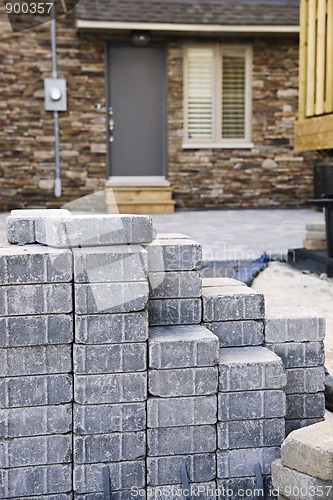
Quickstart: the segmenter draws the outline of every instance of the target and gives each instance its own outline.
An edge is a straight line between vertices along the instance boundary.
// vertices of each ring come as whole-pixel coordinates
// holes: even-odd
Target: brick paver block
[[[228,321],[222,322],[202,323],[202,325],[214,333],[218,338],[220,347],[240,347],[262,345],[264,338],[264,324],[262,320],[257,321],[255,320],[246,320],[244,321]]]
[[[194,298],[190,299],[163,299],[149,300],[148,304],[149,320],[149,326],[156,326],[189,325],[199,324],[201,321],[201,312],[202,310],[200,298]]]
[[[278,305],[280,306],[267,306],[265,318],[265,343],[272,343],[297,342],[313,342],[322,341],[325,336],[325,318],[314,312],[302,307],[296,305],[290,306]]]
[[[227,393],[218,393],[218,421],[235,420],[259,419],[284,417],[286,413],[285,393],[281,390],[267,390],[263,391],[254,391]]]
[[[322,417],[318,418],[308,419],[287,419],[285,420],[286,424],[286,437],[291,432],[300,428],[303,428],[323,421],[325,419]]]
[[[132,372],[145,371],[147,367],[147,347],[146,343],[125,343],[121,344],[115,344],[92,346],[74,345],[73,351],[74,369],[74,373],[79,375],[90,374],[101,374],[125,372]]]
[[[68,250],[62,250],[49,248],[38,245],[30,245],[26,247],[19,246],[0,248],[0,279],[1,285],[45,283],[53,283],[68,282],[72,281],[72,253]]]
[[[317,418],[324,416],[325,410],[325,398],[323,392],[319,392],[312,394],[292,394],[286,396],[286,418],[296,419],[300,419]]]
[[[333,491],[332,482],[319,479],[282,465],[282,460],[275,460],[272,464],[272,481],[275,488],[279,490],[279,493],[286,496],[286,498],[299,499],[311,499],[309,498],[317,499],[321,498],[328,499],[333,499]],[[292,495],[294,491],[297,495]]]
[[[218,386],[218,372],[217,367],[202,367],[198,368],[190,368],[166,370],[148,370],[148,387],[150,395],[167,398],[189,396],[199,396],[216,394]]]
[[[153,299],[180,298],[193,298],[201,296],[201,277],[198,271],[170,271],[166,272],[149,272],[150,294],[150,298]]]
[[[282,443],[285,437],[285,420],[282,418],[274,418],[276,419],[253,420],[219,422],[217,427],[218,433],[218,449],[222,450],[250,448],[271,447],[281,446]]]
[[[222,392],[248,391],[266,389],[280,389],[285,387],[286,383],[286,377],[284,367],[280,358],[269,350],[262,347],[243,347],[239,348],[224,348],[220,349],[219,367],[219,391]]]
[[[184,497],[186,492],[183,486],[179,482],[178,484],[157,486],[155,487],[150,486],[148,491],[151,498],[162,500],[177,500]],[[215,481],[208,481],[210,482],[192,483],[189,484],[189,493],[191,498],[195,498],[199,500],[214,500],[216,496],[215,492],[217,487]]]
[[[148,277],[147,251],[139,245],[116,245],[112,246],[93,247],[83,248],[73,248],[74,270],[74,281],[78,283],[91,283],[134,281],[145,281]]]
[[[47,374],[68,373],[72,372],[72,354],[70,345],[52,345],[46,346],[23,347],[17,347],[8,349],[0,348],[0,358],[2,362],[0,366],[0,377],[10,377]]]
[[[202,281],[202,288],[209,288],[214,287],[212,288],[227,286],[225,287],[236,286],[246,286],[244,283],[238,280],[232,278],[224,277],[217,278],[219,277],[215,278],[203,278]]]
[[[147,373],[138,372],[136,373],[116,374],[75,376],[74,393],[74,401],[80,404],[92,404],[136,402],[145,400],[147,396]]]
[[[299,343],[295,342],[288,342],[290,343],[265,344],[266,347],[276,353],[283,361],[285,368],[302,368],[319,366],[323,366],[325,359],[323,342],[303,342]]]
[[[84,405],[74,404],[73,411],[74,432],[79,435],[92,434],[106,434],[114,432],[127,432],[145,430],[146,426],[146,409],[144,401],[135,403],[126,403],[106,405]]]
[[[286,394],[316,393],[317,392],[324,391],[324,384],[325,380],[324,367],[315,367],[311,368],[302,368],[286,369],[287,382],[286,389]]]
[[[82,436],[74,435],[74,454],[73,459],[75,464],[88,464],[95,463],[129,461],[144,458],[146,453],[146,434],[143,430],[138,432],[126,432],[106,434],[98,434]]]
[[[29,316],[22,316],[0,317],[0,347],[17,347],[32,346],[49,345],[68,344],[73,342],[73,319],[71,315],[58,314],[56,315]]]
[[[216,451],[216,429],[214,425],[205,425],[203,426],[194,426],[152,429],[148,429],[147,435],[148,456],[163,456],[187,454],[207,453]]]
[[[166,399],[150,397],[147,401],[147,424],[148,428],[177,427],[185,426],[202,425],[215,424],[217,420],[217,403],[216,396],[206,396],[204,397],[195,397],[173,398]]]
[[[180,480],[180,466],[185,463],[187,470],[190,483],[191,482],[205,482],[215,479],[216,475],[216,463],[215,454],[210,454],[199,454],[183,456],[178,455],[157,457],[147,457],[147,485],[154,486],[168,484],[179,484]]]
[[[216,336],[207,329],[197,324],[192,326],[171,326],[153,327],[149,328],[149,337],[148,341],[149,349],[149,367],[155,369],[165,369],[213,366],[217,364],[219,355],[218,340]]]
[[[47,314],[68,313],[72,312],[72,286],[68,283],[53,284],[15,285],[5,285],[0,287],[0,316],[7,316],[32,315],[39,314]]]
[[[148,300],[149,291],[148,282],[144,281],[138,282],[126,282],[104,283],[80,284],[75,284],[74,294],[75,300],[75,313],[79,315],[105,313],[120,313],[140,311],[146,307]]]
[[[250,288],[241,286],[233,286],[225,287],[219,287],[203,288],[202,294],[203,308],[203,321],[208,322],[262,319],[265,311],[264,302],[264,296]]]
[[[240,500],[241,497],[246,498],[249,500],[256,500],[263,491],[258,487],[257,482],[255,477],[244,477],[242,478],[237,478],[221,479],[217,480],[217,488],[219,489],[219,493],[221,497],[227,495],[228,500]],[[263,476],[264,488],[264,497],[266,500],[270,500],[274,498],[271,493],[273,489],[270,476]],[[246,493],[246,497],[244,497],[245,491]]]
[[[236,478],[250,476],[248,477],[255,476],[254,464],[260,463],[263,475],[267,475],[270,474],[271,468],[271,463],[280,456],[280,447],[269,447],[265,448],[254,448],[220,451],[217,452],[217,478]]]
[[[202,248],[200,244],[188,239],[156,239],[146,247],[148,254],[148,268],[149,272],[176,271],[190,271],[200,269],[202,257]]]
[[[148,336],[148,312],[146,311],[113,314],[87,315],[75,316],[75,342],[81,344],[109,344],[127,342],[143,342],[147,340]]]

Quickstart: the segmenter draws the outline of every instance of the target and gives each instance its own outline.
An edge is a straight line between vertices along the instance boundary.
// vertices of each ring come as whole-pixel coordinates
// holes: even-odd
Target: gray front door
[[[117,46],[109,48],[109,106],[112,106],[114,126],[113,133],[113,142],[109,142],[109,176],[165,176],[165,160],[166,118],[165,107],[166,103],[165,66],[165,54],[162,47],[151,47]]]

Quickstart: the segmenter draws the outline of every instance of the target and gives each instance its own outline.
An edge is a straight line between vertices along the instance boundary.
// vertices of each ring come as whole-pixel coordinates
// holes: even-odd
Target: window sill
[[[254,144],[252,143],[183,143],[182,146],[183,149],[252,149],[254,148]]]

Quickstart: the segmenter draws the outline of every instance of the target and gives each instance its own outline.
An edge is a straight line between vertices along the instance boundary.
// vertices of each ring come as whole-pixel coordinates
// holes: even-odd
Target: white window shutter
[[[246,134],[245,120],[246,118],[246,102],[245,98],[246,86],[246,60],[245,55],[230,52],[222,53],[222,139],[244,139]]]

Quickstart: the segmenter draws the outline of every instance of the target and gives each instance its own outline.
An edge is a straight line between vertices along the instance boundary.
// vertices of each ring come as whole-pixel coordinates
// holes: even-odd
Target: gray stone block
[[[148,389],[150,394],[155,396],[167,398],[190,396],[198,396],[209,395],[217,393],[218,381],[218,371],[216,367],[206,367],[202,368],[190,368],[166,370],[148,370]]]
[[[72,493],[62,493],[64,494],[58,493],[60,494],[48,495],[28,496],[20,497],[20,500],[72,500],[73,496],[72,497]]]
[[[70,345],[51,345],[49,346],[17,347],[8,349],[4,348],[0,348],[0,358],[3,362],[0,366],[0,377],[10,377],[47,374],[68,373],[72,372],[72,357]]]
[[[140,488],[145,487],[146,468],[144,460],[135,460],[137,461],[108,463],[109,471],[109,475],[111,479],[112,487],[112,492],[114,491],[130,489],[134,486]],[[74,465],[74,492],[77,494],[86,493],[103,492],[102,471],[106,464],[88,464],[84,465]]]
[[[18,316],[4,317],[0,318],[0,347],[21,347],[26,346],[49,345],[68,344],[73,342],[73,319],[71,315],[58,314],[60,315],[26,316]]]
[[[324,420],[324,416],[319,418],[309,419],[287,419],[285,420],[286,428],[286,436],[290,434],[291,432],[300,428],[303,428],[316,423],[322,422]]]
[[[263,478],[264,488],[259,488],[255,477],[232,478],[228,479],[221,479],[217,481],[217,486],[220,498],[226,498],[229,500],[239,500],[244,497],[248,500],[256,500],[259,498],[263,498],[266,500],[272,500],[276,498],[273,494],[273,488],[270,476],[264,476]]]
[[[74,281],[78,283],[89,283],[120,282],[145,281],[148,277],[147,252],[139,245],[114,245],[114,246],[82,248],[73,248],[74,270]]]
[[[0,435],[4,438],[14,438],[55,434],[64,434],[72,431],[72,406],[69,404],[63,405],[34,407],[16,408],[0,410]]]
[[[188,489],[183,487],[180,483],[172,485],[164,485],[153,487],[151,486],[147,488],[147,495],[150,499],[159,500],[178,500],[181,498],[185,498],[189,495],[191,498],[195,498],[199,500],[216,500],[216,493],[217,489],[215,480],[210,482],[190,483]]]
[[[201,299],[197,298],[193,298],[191,299],[163,299],[149,300],[148,304],[149,318],[149,325],[152,326],[175,325],[184,325],[188,324],[190,325],[199,324],[201,321]]]
[[[9,216],[7,219],[7,238],[9,243],[23,245],[36,243],[35,227],[35,223],[34,218],[21,217],[17,217]]]
[[[24,285],[5,285],[0,287],[0,316],[12,316],[42,314],[49,314],[68,313],[72,312],[72,289],[71,285],[66,283],[59,284]]]
[[[141,311],[140,312],[113,314],[89,315],[75,316],[75,342],[81,344],[109,344],[127,342],[143,342],[147,340],[148,336],[148,311]]]
[[[286,383],[286,377],[284,367],[280,358],[269,350],[262,347],[243,347],[239,348],[224,348],[220,349],[219,369],[219,391],[222,392],[248,391],[266,389],[280,389],[285,387]]]
[[[149,364],[150,368],[159,369],[186,368],[193,367],[212,366],[217,364],[219,355],[218,340],[215,335],[205,328],[197,324],[192,326],[175,326],[153,327],[149,329],[149,338],[148,342],[149,348]]]
[[[286,413],[285,393],[281,390],[267,390],[263,391],[253,391],[229,393],[219,393],[218,398],[218,420],[222,421],[229,420],[239,420],[273,418],[284,417]]]
[[[292,394],[286,396],[286,419],[300,419],[319,418],[324,416],[325,410],[325,398],[323,392],[320,392],[312,394]]]
[[[204,425],[215,424],[217,420],[217,405],[216,396],[206,396],[204,397],[191,397],[166,399],[160,398],[148,398],[147,405],[147,424],[148,428],[176,427],[185,426]]]
[[[264,325],[263,321],[247,320],[249,321],[231,321],[207,323],[203,323],[203,326],[213,332],[218,338],[220,347],[238,347],[262,345],[264,337]]]
[[[122,344],[116,344],[93,346],[74,345],[73,350],[74,373],[79,375],[92,374],[102,374],[122,372],[136,372],[146,370],[147,364],[147,347],[146,343],[124,343]]]
[[[80,404],[102,404],[144,401],[147,397],[147,373],[137,372],[139,373],[118,374],[75,376],[74,395],[74,401]]]
[[[92,434],[106,434],[114,432],[125,432],[145,430],[146,426],[146,409],[144,401],[136,403],[131,403],[104,405],[82,405],[74,404],[73,410],[74,432],[79,435]]]
[[[325,336],[325,318],[314,312],[296,305],[289,306],[281,305],[276,306],[270,306],[266,307],[265,324],[265,342],[270,343],[299,342],[312,342],[323,341]]]
[[[303,343],[289,342],[291,343],[267,344],[264,346],[276,353],[283,361],[285,368],[304,368],[324,365],[325,358],[324,353],[324,344],[321,342],[301,342]]]
[[[285,436],[285,420],[282,418],[275,418],[276,419],[234,421],[224,422],[219,422],[217,428],[218,434],[218,446],[219,450],[250,448],[271,447],[281,446]]]
[[[255,464],[260,463],[263,475],[267,475],[270,474],[272,462],[280,456],[280,451],[279,447],[269,447],[265,448],[254,448],[220,451],[217,452],[217,478],[234,478],[255,476],[255,472],[254,468]]]
[[[32,466],[58,464],[67,463],[71,462],[72,446],[72,439],[70,434],[66,435],[45,436],[29,437],[25,437],[5,440],[1,440],[0,445],[0,463],[3,468],[11,468]]]
[[[324,367],[315,367],[311,368],[304,368],[286,369],[287,382],[286,389],[286,394],[316,393],[317,392],[324,391],[324,381],[325,383]]]
[[[82,436],[74,436],[74,464],[104,463],[134,460],[144,458],[146,453],[146,435],[144,431],[138,432],[126,432],[107,434],[98,434]]]
[[[202,283],[202,288],[217,288],[225,286],[227,287],[234,286],[246,286],[244,283],[238,280],[232,278],[226,277],[217,277],[215,278],[203,278]]]
[[[190,483],[191,482],[204,482],[212,480],[216,478],[216,461],[215,454],[210,454],[201,454],[182,456],[177,455],[161,457],[147,457],[147,485],[154,486],[168,484],[179,484],[180,478],[180,466],[185,463],[187,470]]]
[[[127,490],[112,491],[112,500],[133,500],[133,496],[137,496],[143,500],[147,499],[146,498],[145,490],[144,488],[134,487],[133,489]],[[74,500],[105,500],[105,496],[103,492],[94,492],[96,493],[80,494],[74,494]]]
[[[71,464],[58,464],[60,465],[42,466],[26,467],[7,469],[0,469],[0,498],[15,499],[22,497],[32,496],[37,497],[41,495],[57,494],[65,492],[70,492],[72,489],[72,468]]]
[[[158,456],[181,455],[214,452],[216,451],[216,429],[214,425],[206,425],[204,426],[194,426],[152,429],[148,429],[147,434],[147,450],[148,456]]]
[[[176,271],[190,271],[200,269],[202,256],[202,249],[201,245],[189,239],[156,239],[146,247],[148,254],[148,268],[149,272]]]
[[[235,286],[223,287],[213,287],[203,288],[202,294],[203,310],[203,322],[227,321],[244,320],[254,320],[263,319],[265,311],[264,296],[250,288],[241,286]]]
[[[121,313],[141,311],[147,306],[149,291],[148,282],[142,281],[140,282],[126,282],[104,283],[80,284],[75,284],[74,294],[75,300],[75,312],[79,315],[104,313]]]
[[[125,244],[146,243],[150,243],[153,238],[153,233],[152,220],[150,216],[138,215],[122,215],[118,214],[106,215],[75,215],[67,217],[54,217],[40,218],[36,220],[35,229],[36,238],[37,242],[50,246],[61,248],[81,246],[82,247]]]
[[[71,375],[39,375],[41,376],[18,377],[0,379],[0,407],[4,409],[9,408],[31,406],[55,405],[72,401],[72,389],[73,383]]]
[[[180,298],[195,298],[201,296],[201,278],[199,272],[195,271],[171,271],[167,272],[149,272],[150,294],[150,298],[153,299]]]
[[[172,239],[172,240],[176,239],[178,240],[180,239],[184,239],[189,240],[190,238],[190,237],[184,234],[180,233],[157,233],[155,239],[162,240],[168,240]]]

